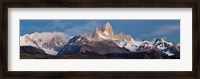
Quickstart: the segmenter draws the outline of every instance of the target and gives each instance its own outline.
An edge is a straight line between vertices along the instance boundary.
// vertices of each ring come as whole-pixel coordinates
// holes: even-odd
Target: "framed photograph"
[[[199,43],[198,34],[199,29],[198,24],[199,23],[198,16],[198,1],[194,0],[190,1],[189,0],[161,1],[154,0],[150,1],[140,0],[142,1],[131,1],[127,0],[123,1],[101,1],[97,0],[91,1],[61,1],[57,2],[53,1],[46,2],[41,0],[37,1],[9,1],[3,1],[2,6],[2,37],[1,45],[3,49],[1,54],[2,68],[1,66],[2,77],[6,79],[9,78],[53,78],[70,78],[79,77],[83,78],[117,77],[129,78],[150,79],[158,79],[162,78],[167,79],[199,79],[198,54],[198,47]]]

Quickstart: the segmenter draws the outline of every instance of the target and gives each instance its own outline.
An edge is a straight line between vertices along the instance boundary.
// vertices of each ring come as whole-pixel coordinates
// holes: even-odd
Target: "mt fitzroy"
[[[111,27],[110,23],[107,23],[103,26],[102,31],[100,30],[96,27],[92,35],[93,36],[89,36],[85,33],[84,35],[80,36],[76,36],[70,40],[69,40],[68,44],[63,47],[63,49],[57,54],[60,55],[74,53],[78,53],[82,55],[103,55],[111,53],[117,53],[115,54],[122,53],[130,53],[130,51],[126,49],[119,46],[123,42],[129,41],[133,40],[131,36],[129,35],[125,35],[122,33],[118,35],[115,35],[113,31],[112,26]]]
[[[174,43],[165,41],[164,39],[157,39],[153,41],[149,42],[150,41],[144,41],[134,40],[132,36],[131,35],[127,35],[123,33],[118,34],[114,34],[112,27],[110,24],[111,23],[106,23],[100,31],[100,29],[96,27],[92,35],[87,35],[86,33],[82,35],[76,36],[69,40],[67,44],[63,46],[63,48],[59,51],[58,56],[70,54],[76,54],[90,56],[110,56],[123,55],[127,55],[129,56],[133,54],[135,56],[140,56],[140,54],[142,54],[141,56],[146,57],[146,55],[147,55],[152,58],[154,58],[150,56],[159,55],[160,58],[165,57],[169,57],[167,56],[178,58],[176,57],[180,57],[180,52],[179,48],[181,47],[177,47]]]

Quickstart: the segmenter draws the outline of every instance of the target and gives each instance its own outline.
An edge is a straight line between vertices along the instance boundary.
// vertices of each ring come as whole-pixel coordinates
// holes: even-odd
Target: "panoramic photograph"
[[[57,20],[51,19],[53,20],[20,20],[20,38],[19,36],[20,42],[20,59],[180,59],[180,20]]]

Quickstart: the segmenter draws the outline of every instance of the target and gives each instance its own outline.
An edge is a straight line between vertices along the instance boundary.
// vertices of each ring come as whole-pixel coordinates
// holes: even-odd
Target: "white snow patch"
[[[107,35],[108,35],[110,34],[106,31],[102,32]]]
[[[110,39],[108,37],[104,36],[101,34],[99,34],[99,37],[103,39]]]
[[[165,44],[161,44],[157,46],[158,49],[163,50],[167,48],[168,47],[162,46]]]
[[[58,52],[52,49],[47,49],[43,48],[42,50],[44,50],[46,54],[55,55],[59,54],[58,53]]]
[[[126,47],[124,48],[131,50],[129,51],[135,52],[137,50],[135,49],[139,49],[137,48],[142,44],[144,43],[141,41],[136,41],[132,39],[130,40],[132,41],[123,40],[125,41],[120,41],[117,39],[116,38],[115,42],[118,46],[122,48],[122,47]]]
[[[170,46],[174,45],[170,42],[167,42]]]
[[[37,47],[35,43],[34,45],[33,41],[32,43],[31,40],[23,38],[24,37],[20,37],[20,46],[30,46]]]
[[[79,42],[81,39],[82,38],[78,38],[75,42]]]
[[[168,49],[168,51],[164,52],[165,53],[169,56],[173,56],[175,54],[171,53]]]
[[[120,47],[122,48],[124,46],[126,42],[117,42],[116,44]]]
[[[128,49],[132,52],[135,52],[138,48],[138,46],[133,46],[131,47],[125,47]]]

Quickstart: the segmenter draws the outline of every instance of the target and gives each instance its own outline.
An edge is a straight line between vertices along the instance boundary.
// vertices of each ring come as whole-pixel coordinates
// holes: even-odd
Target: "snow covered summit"
[[[35,33],[23,35],[24,36],[20,36],[20,46],[31,46],[44,50],[47,54],[56,55],[57,55],[58,52],[61,48],[63,46],[66,44],[67,44],[67,43],[70,38],[70,36],[65,34],[66,33],[58,32],[44,32],[40,33],[36,32]]]

